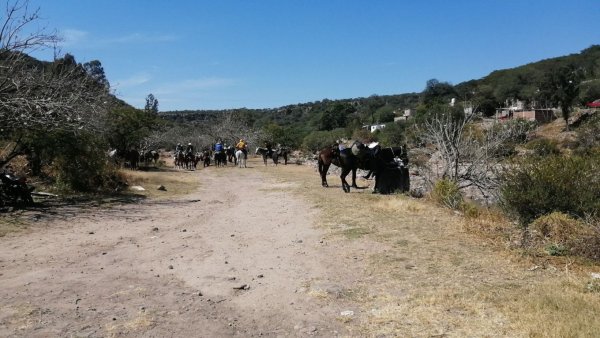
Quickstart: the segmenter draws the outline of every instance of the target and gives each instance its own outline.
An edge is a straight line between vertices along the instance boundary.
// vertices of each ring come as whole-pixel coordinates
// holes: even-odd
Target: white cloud
[[[167,83],[160,86],[156,88],[153,92],[157,95],[166,95],[170,94],[187,92],[191,92],[210,89],[227,87],[236,84],[237,81],[233,79],[212,77],[207,78],[191,79],[184,80],[176,83]]]
[[[79,44],[85,41],[88,35],[88,32],[80,30],[74,29],[66,29],[62,31],[63,45],[66,46],[71,46]]]
[[[92,43],[89,32],[76,29],[66,29],[61,32],[63,41],[62,45],[66,47],[75,46],[75,45],[88,47],[92,46],[96,47],[101,46],[108,46],[118,44],[127,44],[138,43],[142,44],[149,43],[158,43],[169,42],[178,40],[178,36],[166,34],[156,35],[150,35],[139,33],[131,33],[123,36],[104,38],[98,38],[94,37]]]
[[[115,81],[113,87],[115,87],[119,89],[126,88],[135,87],[146,83],[150,81],[151,80],[151,76],[147,73],[140,73],[132,75],[128,78],[123,79]]]
[[[111,44],[134,43],[149,43],[168,42],[178,40],[177,36],[164,34],[165,35],[149,35],[138,33],[132,33],[130,34],[118,37],[102,39],[98,43],[107,44]]]

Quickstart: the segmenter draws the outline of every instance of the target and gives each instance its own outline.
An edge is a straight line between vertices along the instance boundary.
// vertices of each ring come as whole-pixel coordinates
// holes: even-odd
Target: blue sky
[[[151,93],[159,100],[159,111],[193,109],[270,108],[325,99],[338,99],[423,91],[427,80],[434,78],[454,84],[483,77],[495,70],[514,67],[543,59],[577,53],[593,44],[600,44],[600,0],[531,0],[463,1],[303,0],[214,0],[210,1],[106,0],[29,0],[32,7],[38,7],[47,27],[57,29],[64,39],[60,52],[73,54],[79,63],[100,60],[113,90],[118,97],[139,108],[144,106],[146,96]],[[37,57],[48,60],[51,52]]]

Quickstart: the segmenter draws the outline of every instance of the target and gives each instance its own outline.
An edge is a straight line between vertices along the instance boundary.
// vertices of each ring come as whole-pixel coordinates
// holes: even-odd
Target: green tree
[[[147,112],[154,114],[158,114],[158,107],[159,103],[158,101],[153,94],[149,94],[146,98],[146,102],[144,110]]]
[[[388,123],[385,128],[381,130],[378,136],[379,141],[385,146],[400,146],[406,143],[405,128],[406,124],[401,122],[394,123]]]
[[[108,116],[106,129],[106,133],[110,146],[121,151],[139,147],[143,139],[150,135],[150,133],[157,125],[156,117],[148,112],[130,107],[125,107],[111,111]]]
[[[451,98],[457,96],[457,94],[454,88],[450,83],[446,82],[441,82],[436,79],[431,79],[427,81],[426,86],[424,90],[421,94],[421,99],[423,104],[427,106],[439,104],[448,104]]]
[[[579,95],[579,87],[582,77],[581,71],[573,66],[563,66],[547,74],[542,83],[538,96],[540,99],[548,101],[560,107],[562,115],[565,121],[566,129],[569,130],[569,120],[571,113],[573,104]]]
[[[106,77],[104,70],[100,61],[98,60],[94,60],[83,64],[83,68],[88,75],[100,85],[108,91],[110,89],[110,85],[108,80]],[[67,58],[68,53],[65,57],[65,61]]]

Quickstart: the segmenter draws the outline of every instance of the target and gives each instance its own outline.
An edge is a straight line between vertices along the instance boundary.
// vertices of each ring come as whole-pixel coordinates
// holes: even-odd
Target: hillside
[[[581,74],[580,96],[577,103],[582,104],[600,97],[600,45],[593,45],[579,53],[543,60],[514,68],[493,71],[487,76],[453,85],[435,80],[439,84],[448,86],[443,90],[434,94],[440,99],[449,102],[451,98],[456,98],[460,101],[474,102],[484,114],[489,115],[508,100],[520,99],[529,103],[541,100],[539,88],[543,88],[545,79],[550,74],[562,67],[578,70]],[[255,127],[262,127],[272,122],[281,126],[306,125],[319,130],[327,130],[326,126],[320,125],[323,115],[341,106],[347,113],[341,124],[333,127],[344,127],[355,121],[360,124],[384,123],[393,121],[394,113],[408,109],[417,109],[423,102],[426,89],[421,93],[408,93],[393,95],[374,95],[367,97],[332,100],[325,99],[321,101],[293,104],[277,108],[224,110],[206,110],[167,111],[160,114],[167,119],[182,122],[206,121],[216,118],[220,113],[235,112],[242,115]]]

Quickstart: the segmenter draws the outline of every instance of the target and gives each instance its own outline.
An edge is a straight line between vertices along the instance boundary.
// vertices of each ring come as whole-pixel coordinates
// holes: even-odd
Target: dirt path
[[[183,174],[200,182],[200,189],[182,198],[87,208],[65,206],[56,216],[39,218],[33,229],[0,238],[0,337],[307,337],[448,337],[597,336],[598,293],[586,292],[586,277],[578,277],[567,264],[563,267],[547,261],[534,266],[493,243],[465,232],[463,218],[448,210],[403,196],[372,195],[368,188],[344,194],[334,174],[329,189],[322,189],[316,172],[308,166],[264,167],[259,159],[252,159],[249,169],[211,167]],[[359,185],[372,184],[361,179]],[[173,180],[172,173],[163,173]]]
[[[315,291],[315,282],[327,294],[343,293],[345,283],[350,283],[361,267],[341,267],[338,263],[342,247],[323,238],[322,233],[313,226],[317,211],[305,202],[273,187],[259,170],[224,169],[211,168],[194,173],[202,183],[199,191],[180,200],[144,203],[83,212],[32,232],[6,236],[0,240],[0,336],[25,336],[29,337],[72,336],[96,337],[107,336],[181,337],[262,336],[335,336],[349,334],[341,312],[352,308],[352,303],[345,297],[338,302],[328,302]]]

